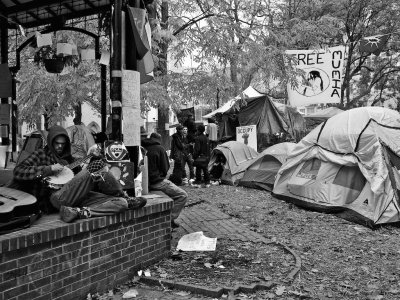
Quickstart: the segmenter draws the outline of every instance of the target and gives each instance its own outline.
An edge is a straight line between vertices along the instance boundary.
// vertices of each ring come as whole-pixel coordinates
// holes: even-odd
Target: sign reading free
[[[257,151],[257,132],[256,125],[247,125],[249,126],[244,126],[236,127],[236,139],[237,141],[245,144]]]

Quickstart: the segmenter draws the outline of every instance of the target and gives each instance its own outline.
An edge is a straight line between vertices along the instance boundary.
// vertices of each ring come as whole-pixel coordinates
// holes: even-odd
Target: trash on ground
[[[205,236],[204,235],[202,231],[201,231],[193,233],[187,234],[181,237],[179,241],[178,240],[177,250],[186,251],[215,251],[216,247],[217,238],[209,238]]]
[[[135,289],[132,289],[128,290],[128,291],[124,293],[122,298],[124,299],[137,298],[135,297],[139,294],[137,290]]]

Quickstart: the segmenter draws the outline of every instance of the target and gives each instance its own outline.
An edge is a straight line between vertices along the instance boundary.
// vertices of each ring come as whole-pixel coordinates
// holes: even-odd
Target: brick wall
[[[128,211],[118,215],[82,220],[69,224],[64,223],[55,216],[46,216],[31,228],[0,236],[0,300],[79,299],[86,299],[86,295],[90,292],[103,292],[128,279],[137,271],[159,260],[167,255],[171,247],[170,211],[172,207],[172,202],[168,197],[151,199],[143,209]]]

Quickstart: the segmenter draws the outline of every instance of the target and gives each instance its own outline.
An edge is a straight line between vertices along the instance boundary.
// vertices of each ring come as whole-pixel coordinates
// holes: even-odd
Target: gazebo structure
[[[151,7],[153,1],[143,1],[137,0],[131,1],[115,0],[5,0],[0,0],[0,64],[8,64],[9,60],[8,43],[9,38],[8,33],[10,29],[36,31],[47,33],[62,30],[78,31],[87,35],[95,40],[95,57],[100,59],[99,36],[86,30],[65,25],[68,20],[89,16],[112,11],[113,15],[111,29],[112,29],[110,71],[110,97],[112,105],[111,115],[112,121],[112,128],[111,139],[123,141],[122,128],[122,55],[123,50],[122,43],[122,11],[126,5],[139,8]],[[16,64],[9,67],[12,77],[12,93],[10,110],[11,120],[12,152],[16,152],[17,120],[16,108],[17,98],[15,77],[20,67],[20,52],[33,41],[34,35],[16,48]],[[107,113],[106,107],[107,103],[106,81],[107,66],[101,64],[101,127],[104,132],[106,127]],[[137,61],[136,51],[132,51],[130,60]],[[1,104],[10,104],[9,98],[1,98]],[[127,151],[136,153],[139,149],[131,150],[138,147],[132,147]],[[139,125],[133,129],[139,133]],[[9,145],[9,139],[5,138],[5,143]],[[135,39],[134,44],[142,42]]]

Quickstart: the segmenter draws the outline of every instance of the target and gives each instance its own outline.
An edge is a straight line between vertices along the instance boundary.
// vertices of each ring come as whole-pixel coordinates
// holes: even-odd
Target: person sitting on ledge
[[[153,132],[149,138],[142,140],[142,146],[147,150],[148,166],[149,190],[161,191],[174,200],[171,216],[172,218],[171,225],[174,228],[180,227],[176,220],[181,212],[187,200],[187,193],[182,189],[174,184],[170,180],[166,179],[167,173],[170,167],[168,157],[165,148],[161,144],[161,135]]]
[[[64,184],[61,188],[57,190],[50,187],[46,183],[47,177],[59,174],[69,164],[73,163],[74,159],[71,154],[71,143],[66,130],[59,126],[54,126],[48,131],[47,142],[47,146],[43,149],[39,149],[34,152],[14,168],[14,183],[23,190],[37,196],[39,201],[49,201],[52,207],[59,211],[61,219],[65,222],[71,222],[80,218],[85,218],[116,214],[129,209],[137,209],[146,205],[147,201],[144,197],[133,198],[128,196],[114,176],[109,172],[108,167],[105,162],[100,156],[100,150],[94,146],[89,149],[89,153],[94,156],[86,168],[79,170],[71,180]]]

